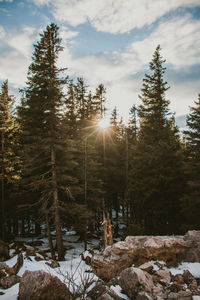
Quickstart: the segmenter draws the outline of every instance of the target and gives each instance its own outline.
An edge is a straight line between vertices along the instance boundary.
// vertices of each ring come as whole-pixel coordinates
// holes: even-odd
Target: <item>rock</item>
[[[8,246],[4,241],[0,240],[0,261],[4,261],[8,259],[9,257],[9,248]]]
[[[191,291],[180,291],[179,290],[178,295],[179,298],[177,299],[184,300],[192,300],[192,295]]]
[[[166,299],[172,300],[170,299],[185,300],[192,300],[192,295],[190,291],[181,291],[177,293],[173,293],[173,292],[169,294],[168,293],[168,298]]]
[[[152,264],[148,263],[145,263],[139,266],[140,269],[149,273],[152,274],[153,268]]]
[[[43,259],[45,258],[40,255],[36,254],[35,259],[36,261],[40,261],[45,260]]]
[[[158,299],[163,300],[164,298],[164,290],[162,285],[160,284],[158,284],[154,286],[153,289],[153,295],[155,296],[156,300],[160,300]]]
[[[114,300],[113,296],[112,298],[108,293],[106,293],[101,296],[96,299],[98,300]]]
[[[58,278],[51,275],[41,270],[39,271],[35,271],[33,272],[29,271],[25,271],[25,272],[22,277],[20,282],[19,289],[18,300],[38,300],[36,299],[44,300],[48,299],[49,300],[70,300],[71,298],[71,294],[69,290],[64,283],[61,282]]]
[[[49,262],[44,263],[52,268],[56,268],[60,267],[60,266],[59,262],[52,260],[50,264]]]
[[[183,278],[185,283],[188,284],[192,283],[195,279],[192,274],[191,274],[189,270],[184,270],[183,274]]]
[[[21,252],[20,254],[19,252],[18,257],[16,264],[12,267],[10,267],[6,265],[5,270],[9,276],[13,275],[17,275],[17,274],[23,265],[23,256]]]
[[[174,237],[164,236],[160,237],[146,236],[128,236],[124,242],[118,242],[113,245],[106,248],[103,252],[99,254],[95,254],[91,259],[91,265],[95,274],[103,279],[109,280],[113,277],[117,276],[126,268],[130,267],[134,264],[136,267],[147,262],[152,260],[156,260],[165,261],[169,265],[176,265],[179,260],[183,257],[188,250],[188,246],[186,241],[181,237]]]
[[[157,270],[155,274],[160,278],[159,282],[161,283],[168,284],[171,282],[171,272],[168,270]]]
[[[5,271],[0,269],[0,278],[4,277],[8,274],[6,274]]]
[[[16,275],[11,275],[13,276],[5,277],[1,278],[0,281],[0,285],[3,289],[7,289],[20,282],[20,277]]]
[[[176,274],[174,277],[174,281],[178,283],[179,284],[184,284],[184,279],[182,274]]]
[[[193,295],[199,295],[200,293],[199,289],[198,288],[197,281],[194,279],[189,285],[188,287],[190,291],[191,291]]]
[[[133,264],[137,267],[149,261],[164,261],[169,266],[176,266],[181,261],[200,262],[200,231],[190,231],[184,236],[128,236],[124,241],[118,242],[113,245],[108,247],[101,253],[92,255],[91,264],[96,275],[103,279],[108,280],[120,274],[123,269],[133,266]]]
[[[136,300],[153,300],[153,299],[148,293],[144,292],[139,292],[136,298]]]
[[[4,292],[0,291],[0,296],[6,294]]]
[[[141,269],[133,267],[131,267],[126,269],[121,272],[119,282],[121,287],[130,298],[135,298],[138,293],[143,291],[149,293],[153,292],[152,291],[154,286],[152,276],[146,272],[141,270]]]
[[[88,297],[89,297],[93,300],[124,300],[116,294],[113,290],[103,283],[97,283],[88,293]]]
[[[192,231],[188,231],[184,237],[184,239],[187,243],[189,247],[189,248],[185,255],[184,260],[188,262],[200,262],[200,231],[196,231],[194,230]]]
[[[185,288],[181,285],[175,282],[169,286],[168,289],[172,292],[177,293],[182,290],[185,290]]]

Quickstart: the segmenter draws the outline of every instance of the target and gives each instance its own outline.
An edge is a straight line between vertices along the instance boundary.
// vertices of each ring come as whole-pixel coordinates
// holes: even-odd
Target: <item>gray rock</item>
[[[16,275],[11,275],[13,276],[5,277],[1,278],[0,281],[0,285],[3,289],[7,289],[20,282],[20,277]]]
[[[145,263],[139,266],[140,269],[147,272],[151,274],[153,270],[153,268],[152,264],[151,264],[147,262],[148,263]]]
[[[168,270],[158,270],[157,272],[156,270],[156,274],[159,278],[160,276],[160,282],[167,284],[169,284],[171,281],[171,272]]]
[[[187,254],[191,248],[195,248],[197,252],[198,247],[194,246],[200,243],[200,234],[190,234],[185,236],[130,236],[126,237],[125,241],[118,242],[113,245],[108,247],[101,253],[93,255],[91,259],[91,265],[96,275],[103,279],[109,280],[114,277],[119,275],[121,271],[132,266],[133,264],[137,267],[149,261],[155,260],[164,261],[167,265],[171,266],[176,265],[180,261],[184,261],[187,256]],[[200,244],[198,249],[200,250]],[[200,261],[200,258],[196,261]]]
[[[39,271],[35,271],[33,272],[29,271],[25,271],[25,272],[22,277],[20,282],[19,289],[18,300],[38,300],[36,299],[44,300],[48,299],[49,300],[71,300],[71,294],[69,290],[64,283],[61,282],[58,278],[51,275],[41,270]]]
[[[121,287],[130,298],[135,298],[138,293],[143,291],[149,293],[151,293],[153,289],[154,285],[153,280],[151,275],[144,271],[138,268],[130,267],[121,272],[119,282]]]

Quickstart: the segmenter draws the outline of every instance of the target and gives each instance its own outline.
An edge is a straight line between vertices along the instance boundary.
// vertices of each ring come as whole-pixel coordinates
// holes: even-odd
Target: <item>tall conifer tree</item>
[[[145,75],[140,97],[142,104],[139,108],[140,127],[135,154],[132,160],[131,181],[132,200],[136,218],[135,223],[143,227],[146,233],[158,233],[162,234],[167,233],[172,233],[178,231],[180,216],[179,217],[180,206],[179,202],[182,188],[181,166],[181,162],[179,154],[180,147],[178,138],[171,121],[168,116],[170,114],[168,106],[170,102],[165,98],[165,93],[169,88],[164,79],[165,68],[162,66],[165,61],[160,54],[160,46],[158,46],[149,65],[151,73]]]
[[[61,118],[60,111],[63,104],[63,99],[62,86],[66,81],[59,76],[62,71],[56,65],[59,53],[63,49],[61,46],[61,40],[58,36],[58,27],[54,24],[50,24],[40,36],[40,41],[36,43],[32,59],[33,61],[29,68],[27,86],[25,90],[25,103],[21,112],[21,119],[23,119],[23,126],[25,162],[25,174],[29,181],[29,185],[33,191],[36,191],[46,217],[48,231],[50,244],[52,244],[49,230],[48,221],[50,212],[52,212],[54,218],[56,230],[56,241],[59,260],[64,257],[62,238],[60,214],[59,187],[60,170],[58,160],[65,148],[63,141],[60,135],[60,130]],[[61,171],[64,172],[64,166]]]
[[[195,104],[196,105],[190,108],[190,113],[187,117],[187,122],[188,130],[185,131],[186,138],[186,142],[185,155],[186,156],[185,163],[185,171],[187,182],[187,190],[182,200],[182,208],[185,219],[184,222],[185,229],[193,229],[200,230],[200,94]]]
[[[6,238],[5,233],[6,211],[10,211],[10,207],[11,193],[13,189],[13,186],[20,177],[19,159],[18,155],[17,146],[18,148],[17,139],[17,135],[18,127],[14,117],[13,110],[14,99],[9,95],[8,88],[8,81],[6,81],[2,84],[2,88],[0,94],[0,161],[1,169],[0,167],[1,189],[0,187],[1,194],[0,209],[1,213],[0,236],[1,240]],[[9,218],[11,216],[6,216]]]

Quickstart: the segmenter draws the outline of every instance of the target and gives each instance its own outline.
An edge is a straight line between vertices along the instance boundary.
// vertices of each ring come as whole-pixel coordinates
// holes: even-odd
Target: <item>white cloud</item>
[[[34,3],[38,6],[48,5],[51,1],[52,0],[33,0]]]
[[[3,39],[5,36],[5,31],[3,27],[1,25],[0,28],[0,39]]]
[[[8,46],[12,47],[14,49],[12,50],[17,50],[18,53],[27,58],[30,58],[30,55],[32,51],[32,45],[35,38],[36,32],[34,28],[32,27],[24,27],[22,32],[19,34],[13,35],[8,38],[7,42]]]
[[[35,28],[31,27],[24,26],[20,32],[16,34],[16,33],[10,31],[6,33],[7,38],[2,41],[0,49],[0,63],[1,67],[0,74],[0,80],[8,79],[10,83],[17,87],[21,86],[25,83],[28,67],[29,63],[30,65],[30,60],[33,48],[33,43],[36,37],[37,33]],[[7,51],[2,50],[1,47],[6,48]]]
[[[0,46],[0,66],[1,64],[0,73],[0,80],[8,79],[11,85],[14,85],[15,87],[24,86],[27,76],[28,67],[31,62],[31,57],[33,50],[33,45],[35,41],[39,39],[38,34],[38,29],[29,26],[25,26],[20,30],[17,33],[9,31],[5,33],[4,28],[0,26],[0,38],[2,38]],[[68,30],[68,27],[62,26],[60,32],[61,36],[64,42],[69,42],[78,35],[78,32]],[[62,63],[62,67],[66,65],[67,61],[66,62],[68,48],[66,48],[64,57],[62,55],[61,56],[61,60],[63,59]],[[39,28],[39,32],[42,33],[43,29]],[[3,39],[6,33],[7,38]],[[7,49],[5,53],[5,48]]]
[[[200,32],[200,21],[198,20],[191,19],[189,15],[185,17],[179,17],[160,24],[156,30],[147,38],[142,41],[137,42],[132,44],[130,48],[130,52],[137,55],[137,57],[141,62],[148,62],[150,59],[157,45],[160,44],[162,48],[162,53],[165,58],[169,64],[172,64],[174,68],[181,68],[190,66],[194,64],[200,63],[200,38],[199,40]]]
[[[140,28],[145,25],[149,25],[165,14],[180,7],[194,6],[199,5],[199,0],[170,0],[166,1],[162,0],[103,0],[55,0],[32,0],[38,5],[49,4],[50,2],[52,6],[51,10],[56,20],[69,23],[70,25],[75,26],[85,23],[89,21],[93,27],[100,31],[112,33],[123,33],[128,32],[134,28]]]
[[[76,37],[79,33],[80,32],[74,31],[69,30],[66,26],[61,26],[60,31],[60,36],[62,39],[63,43],[66,43]]]
[[[89,85],[94,89],[98,84],[103,83],[107,87],[108,95],[110,102],[109,107],[113,107],[117,105],[124,116],[127,116],[128,110],[133,103],[139,104],[138,94],[142,85],[142,77],[155,49],[158,44],[161,44],[163,57],[167,59],[169,69],[175,68],[177,72],[187,71],[183,68],[191,67],[194,64],[200,63],[200,41],[198,37],[200,36],[200,21],[191,19],[189,15],[184,17],[177,17],[160,24],[152,33],[149,37],[141,41],[132,43],[122,51],[105,52],[98,56],[92,55],[77,58],[73,58],[72,54],[70,49],[66,49],[62,54],[60,62],[63,67],[67,65],[70,76],[83,76]],[[194,98],[198,85],[197,81],[193,82],[187,81],[183,84],[173,79],[171,83],[169,77],[169,84],[171,87],[167,95],[171,101],[171,106],[172,111],[176,111],[178,115],[186,113]]]

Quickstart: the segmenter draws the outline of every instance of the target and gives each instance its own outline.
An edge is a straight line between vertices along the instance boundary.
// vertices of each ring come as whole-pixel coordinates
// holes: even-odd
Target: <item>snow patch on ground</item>
[[[200,278],[200,263],[194,262],[195,263],[190,263],[185,262],[181,263],[177,268],[171,268],[169,269],[173,275],[179,274],[183,274],[184,270],[186,270],[190,271],[191,274],[196,278]]]

